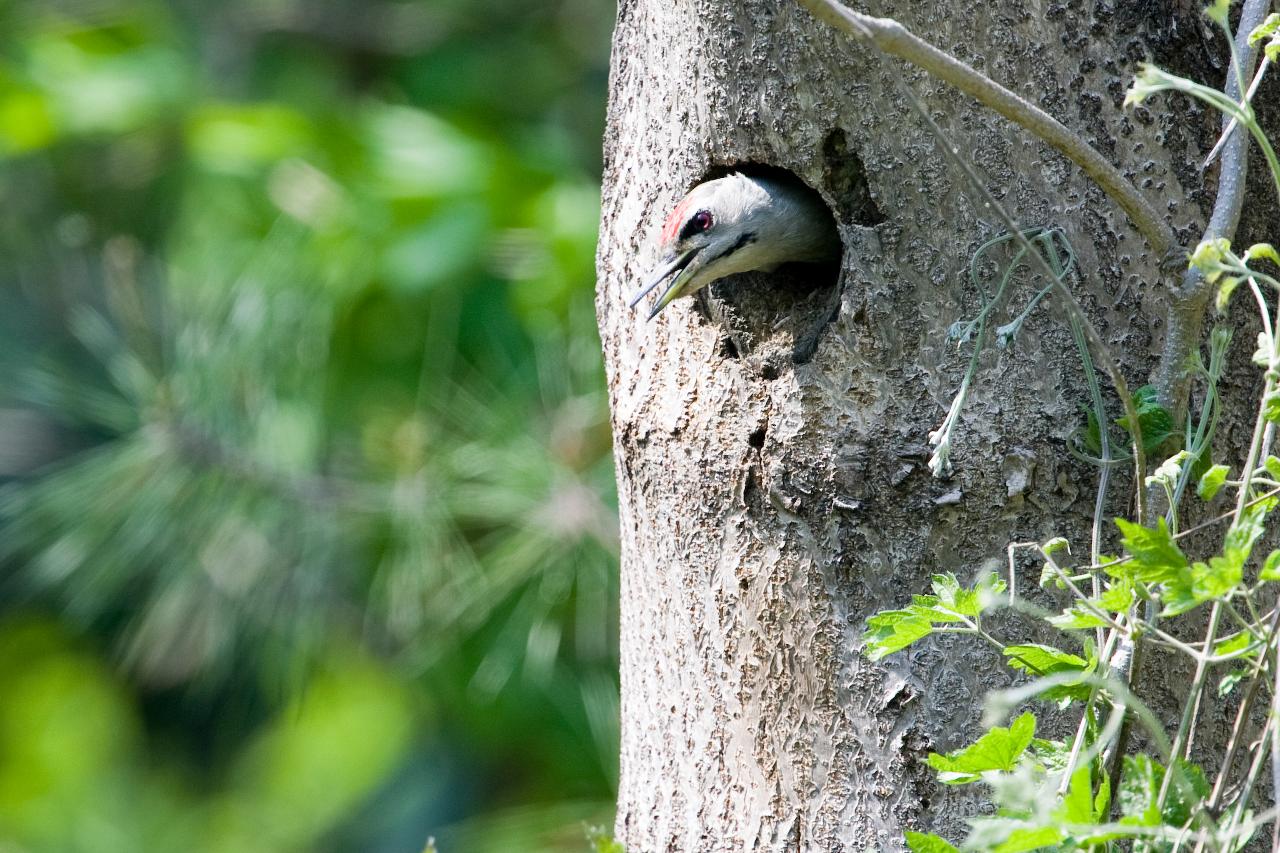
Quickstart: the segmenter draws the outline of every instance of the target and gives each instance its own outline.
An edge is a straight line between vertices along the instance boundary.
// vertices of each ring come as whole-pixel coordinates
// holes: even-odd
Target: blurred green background
[[[441,851],[589,850],[585,826],[610,823],[617,756],[616,521],[605,393],[591,300],[611,3],[510,0],[12,0],[0,3],[0,808],[0,851],[421,851],[433,835]]]

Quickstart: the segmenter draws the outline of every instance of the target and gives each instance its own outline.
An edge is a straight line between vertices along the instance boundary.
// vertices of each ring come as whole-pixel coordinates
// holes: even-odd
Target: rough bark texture
[[[975,316],[980,301],[964,274],[976,247],[1003,229],[973,198],[889,79],[902,76],[1024,226],[1059,225],[1077,250],[1083,299],[1135,386],[1143,383],[1160,348],[1163,303],[1153,258],[1117,210],[1064,159],[942,85],[894,61],[882,62],[783,0],[622,0],[615,38],[599,258],[598,314],[609,377],[622,524],[622,752],[617,837],[631,850],[896,850],[904,828],[926,828],[960,838],[976,804],[966,792],[938,787],[922,760],[928,752],[958,748],[979,732],[981,696],[1008,679],[999,656],[967,639],[932,642],[874,666],[859,653],[866,616],[927,590],[929,574],[952,570],[965,581],[999,566],[1007,543],[1065,535],[1085,553],[1097,473],[1063,451],[1088,399],[1065,319],[1047,302],[1024,328],[1013,351],[987,354],[957,436],[949,482],[929,477],[925,436],[941,422],[969,355],[946,339],[950,324]],[[1220,46],[1190,5],[1170,15],[1169,4],[958,1],[859,5],[871,14],[889,15],[1076,127],[1152,196],[1188,240],[1196,240],[1208,200],[1196,164],[1215,136],[1216,119],[1183,102],[1124,113],[1119,106],[1137,61],[1149,57],[1206,81],[1221,78]],[[745,276],[714,286],[706,300],[679,300],[651,323],[624,301],[654,257],[653,238],[667,211],[685,190],[717,171],[743,162],[788,168],[824,195],[839,220],[846,253],[837,285],[814,272]],[[808,362],[792,363],[810,331],[832,314]],[[1156,685],[1153,703],[1173,721],[1179,701]],[[1108,512],[1122,515],[1129,484],[1121,476]],[[1015,313],[1031,294],[1025,287],[1013,295]]]

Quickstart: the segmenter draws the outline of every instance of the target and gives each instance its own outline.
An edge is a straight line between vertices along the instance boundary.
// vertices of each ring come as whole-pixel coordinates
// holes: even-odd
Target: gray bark
[[[999,655],[962,637],[929,642],[876,666],[861,656],[865,617],[927,590],[929,574],[953,570],[964,582],[1000,566],[1007,543],[1065,535],[1086,554],[1097,471],[1070,460],[1063,448],[1088,399],[1064,316],[1049,302],[1025,326],[1014,350],[987,354],[957,436],[949,482],[929,477],[925,436],[942,421],[970,352],[947,341],[946,328],[980,307],[965,273],[975,248],[1000,231],[893,86],[890,74],[905,79],[1024,227],[1058,225],[1070,235],[1083,276],[1081,296],[1136,387],[1158,357],[1164,306],[1155,260],[1123,216],[1063,158],[971,102],[898,62],[879,60],[786,2],[758,0],[623,0],[615,35],[606,149],[597,306],[612,408],[622,534],[622,745],[617,837],[631,850],[897,850],[906,827],[962,837],[973,794],[937,785],[923,758],[967,744],[980,732],[981,696],[1008,679]],[[1212,142],[1217,121],[1184,102],[1126,114],[1119,106],[1138,59],[1166,48],[1187,61],[1176,69],[1215,81],[1217,45],[1192,10],[1152,25],[1133,17],[1144,5],[964,0],[859,6],[872,14],[892,16],[1078,129],[1142,186],[1188,237],[1199,232],[1207,199],[1194,164]],[[707,300],[679,300],[651,323],[624,301],[655,257],[657,228],[680,195],[716,169],[745,162],[787,167],[824,195],[838,219],[846,250],[837,288],[804,291],[804,276],[745,275],[712,287]],[[814,325],[834,312],[808,363],[789,358]],[[1129,484],[1121,475],[1107,511],[1124,515]],[[1172,716],[1178,700],[1154,684],[1154,704]],[[1026,567],[1020,584],[1033,586],[1039,569]],[[1014,295],[1014,312],[1031,296],[1025,286]]]

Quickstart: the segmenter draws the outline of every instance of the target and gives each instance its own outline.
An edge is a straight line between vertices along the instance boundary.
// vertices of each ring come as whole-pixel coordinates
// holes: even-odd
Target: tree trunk
[[[1159,356],[1164,305],[1155,260],[1125,218],[1079,171],[1045,146],[923,73],[875,55],[825,27],[788,0],[622,0],[614,43],[596,299],[612,407],[622,534],[622,746],[616,837],[630,850],[896,850],[907,827],[959,836],[976,805],[968,789],[942,789],[923,762],[929,752],[956,749],[978,736],[982,695],[1009,680],[999,654],[962,637],[940,638],[873,665],[860,652],[866,616],[927,591],[929,575],[952,570],[964,581],[1002,566],[1007,543],[1064,535],[1086,555],[1098,473],[1063,451],[1089,399],[1064,313],[1048,299],[1025,324],[1012,350],[987,349],[953,446],[951,479],[930,476],[926,435],[942,421],[973,347],[947,341],[951,324],[973,318],[982,303],[966,274],[975,248],[1005,229],[976,199],[892,83],[901,77],[1023,226],[1060,226],[1077,252],[1081,297],[1135,387]],[[1196,240],[1208,203],[1196,164],[1216,135],[1217,119],[1182,101],[1124,113],[1120,104],[1138,60],[1148,57],[1203,80],[1221,82],[1220,45],[1190,5],[1172,19],[1144,20],[1148,4],[963,0],[860,7],[901,23],[1043,107],[1088,139],[1137,182],[1187,239]],[[702,299],[677,301],[651,323],[625,301],[655,257],[654,240],[666,213],[685,190],[743,163],[788,168],[823,195],[837,217],[845,247],[838,284],[811,270],[725,280]],[[1106,511],[1125,515],[1132,484],[1120,475]],[[1023,284],[993,327],[1021,310],[1033,292]],[[1020,585],[1034,585],[1039,568],[1025,566]]]

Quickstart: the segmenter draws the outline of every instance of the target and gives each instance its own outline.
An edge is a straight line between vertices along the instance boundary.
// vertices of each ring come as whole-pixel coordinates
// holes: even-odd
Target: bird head
[[[630,300],[631,308],[659,285],[668,282],[648,316],[650,320],[672,301],[694,293],[723,276],[753,270],[769,270],[787,261],[824,261],[838,254],[839,240],[832,217],[815,193],[802,185],[733,174],[697,185],[676,205],[664,223],[659,242],[660,260]]]

